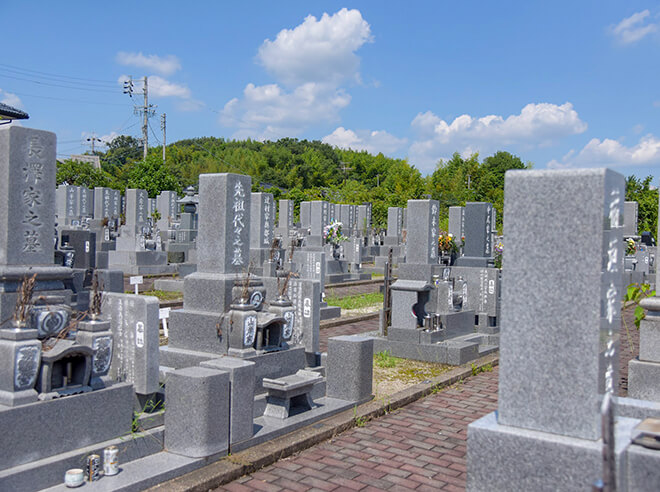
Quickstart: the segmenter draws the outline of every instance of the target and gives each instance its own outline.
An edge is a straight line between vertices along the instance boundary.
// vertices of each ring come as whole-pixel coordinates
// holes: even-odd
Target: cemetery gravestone
[[[625,201],[624,204],[623,234],[625,236],[638,236],[638,203],[634,201]]]
[[[507,238],[502,285],[502,323],[498,412],[475,422],[468,427],[468,490],[555,489],[588,488],[601,475],[601,446],[597,440],[601,437],[600,405],[603,392],[613,392],[616,376],[623,250],[622,227],[624,178],[608,169],[562,171],[508,171],[506,175],[505,216],[504,233]],[[582,241],[566,241],[565,237],[581,237]],[[539,461],[552,464],[552,472]],[[623,426],[617,432],[631,432]],[[551,208],[554,214],[544,213]]]
[[[493,251],[493,207],[491,203],[472,202],[468,202],[465,207],[464,214],[464,225],[465,244],[463,250],[464,256],[457,259],[456,265],[463,266],[470,266],[485,267],[492,261]]]

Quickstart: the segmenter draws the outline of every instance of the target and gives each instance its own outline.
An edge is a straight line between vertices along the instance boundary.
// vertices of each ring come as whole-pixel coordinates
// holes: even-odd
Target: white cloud
[[[181,69],[181,65],[179,59],[173,55],[168,55],[164,57],[161,57],[157,55],[145,55],[141,52],[137,53],[119,52],[116,56],[117,63],[127,66],[133,66],[146,69],[151,70],[164,75],[170,75]]]
[[[326,12],[319,20],[311,15],[307,16],[303,23],[292,29],[282,29],[274,40],[266,39],[260,48],[257,57],[266,70],[283,83],[292,86],[309,82],[315,82],[337,85],[347,79],[359,80],[359,58],[355,53],[363,44],[371,40],[370,25],[363,19],[359,10],[344,8],[329,16]]]
[[[230,127],[239,127],[238,131],[234,134],[234,138],[278,139],[284,137],[297,135],[305,129],[316,124],[337,121],[339,111],[350,103],[350,96],[340,89],[325,85],[310,82],[302,85],[289,92],[274,84],[259,86],[250,83],[245,87],[242,99],[234,98],[228,102],[222,110],[220,120],[223,125]]]
[[[465,155],[477,152],[488,153],[501,150],[503,146],[521,145],[529,148],[550,145],[562,137],[582,133],[587,130],[587,124],[581,120],[571,103],[560,105],[547,103],[529,104],[524,107],[519,114],[504,117],[497,115],[489,115],[478,118],[466,114],[457,117],[450,124],[429,111],[416,115],[411,125],[417,136],[409,151],[411,162],[422,169],[430,170],[441,157],[457,151]]]
[[[148,93],[150,97],[170,97],[179,99],[176,106],[181,111],[197,111],[201,109],[206,105],[203,102],[193,98],[191,90],[187,86],[171,82],[157,75],[150,75],[148,78]],[[133,95],[141,95],[143,90],[143,83],[142,79],[133,79]],[[125,81],[129,80],[129,75],[121,75],[118,79],[119,84],[123,85]]]
[[[616,25],[610,27],[611,34],[620,42],[624,44],[631,44],[640,40],[649,34],[655,32],[659,25],[652,23],[647,23],[650,13],[648,9],[635,13],[629,17],[625,18]]]
[[[23,109],[23,104],[20,98],[15,94],[4,91],[0,88],[0,102],[19,109]]]
[[[576,167],[602,167],[606,166],[617,167],[653,165],[660,165],[660,140],[651,134],[647,134],[641,138],[635,146],[627,147],[617,140],[609,139],[602,140],[595,138],[591,139],[584,148],[577,153],[572,150],[562,158],[561,162],[554,160],[550,161],[547,166],[551,168]]]
[[[156,75],[148,76],[148,86],[149,94],[155,97],[176,97],[184,99],[191,99],[191,92],[189,88],[183,85],[176,84]]]
[[[373,154],[382,153],[388,155],[393,153],[400,149],[407,143],[407,139],[403,138],[401,139],[394,136],[385,131],[379,131],[359,130],[356,132],[340,126],[331,133],[322,139],[323,142],[340,148],[356,150],[365,150]]]

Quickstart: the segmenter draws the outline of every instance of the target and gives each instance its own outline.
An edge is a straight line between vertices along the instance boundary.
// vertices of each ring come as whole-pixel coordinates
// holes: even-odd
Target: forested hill
[[[90,164],[67,161],[58,163],[57,182],[89,186],[109,186],[117,189],[134,188],[146,189],[152,198],[163,190],[181,191],[189,185],[197,186],[199,173],[231,172],[251,175],[254,191],[272,192],[276,199],[287,198],[296,201],[322,199],[337,203],[354,203],[372,202],[375,225],[386,225],[388,206],[405,206],[408,199],[429,197],[440,201],[441,227],[446,230],[447,208],[454,205],[462,205],[467,201],[487,201],[494,204],[498,212],[498,226],[501,230],[505,170],[531,168],[531,163],[526,164],[519,158],[506,152],[498,152],[480,161],[477,154],[465,159],[456,153],[447,161],[439,161],[432,175],[424,176],[404,159],[397,159],[361,151],[338,149],[322,142],[287,138],[276,141],[235,140],[207,137],[182,140],[166,146],[166,163],[162,162],[162,147],[151,147],[146,160],[142,160],[143,153],[140,141],[130,136],[118,136],[110,143],[106,152],[95,152],[101,158],[102,170],[94,170]],[[635,181],[637,194],[648,192],[648,183]]]

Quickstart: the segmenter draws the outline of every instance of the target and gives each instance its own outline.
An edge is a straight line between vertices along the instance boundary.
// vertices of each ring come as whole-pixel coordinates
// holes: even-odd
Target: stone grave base
[[[354,402],[328,397],[322,397],[314,400],[314,408],[299,414],[283,419],[264,416],[262,415],[254,420],[254,427],[255,433],[253,437],[243,442],[232,444],[230,447],[230,452],[237,452],[275,438],[293,431],[297,429],[311,424],[317,421],[349,409],[364,402]]]
[[[660,402],[660,386],[658,383],[660,380],[660,363],[655,362],[641,361],[638,359],[630,359],[628,367],[628,393],[631,398],[656,402]]]
[[[634,398],[616,397],[613,399],[614,403],[614,414],[619,417],[625,417],[643,420],[646,418],[660,418],[660,402],[655,402],[646,400],[642,400]]]
[[[154,282],[154,290],[160,290],[170,292],[183,292],[184,288],[184,279],[156,279]]]
[[[124,274],[137,275],[164,274],[176,272],[176,267],[172,265],[167,265],[167,253],[162,251],[110,251],[108,254],[108,262],[109,268],[113,269],[122,270]]]
[[[139,492],[161,483],[193,471],[215,462],[225,454],[214,455],[204,458],[191,458],[163,451],[122,465],[120,461],[120,474],[113,476],[103,477],[91,486],[86,482],[81,490],[93,490],[97,492]],[[44,490],[48,492],[69,492],[73,490],[61,484]]]
[[[493,258],[483,257],[475,257],[461,256],[456,259],[455,264],[456,266],[469,267],[480,267],[482,268],[494,265],[493,264]]]
[[[62,482],[65,470],[74,467],[80,468],[83,462],[80,458],[89,453],[90,446],[97,450],[101,443],[122,437],[130,441],[133,412],[134,399],[133,386],[127,383],[117,383],[106,389],[13,407],[0,406],[0,426],[3,436],[0,446],[0,490],[37,490]]]
[[[544,490],[590,490],[595,481],[602,478],[603,461],[602,454],[602,440],[592,441],[498,424],[495,411],[468,425],[468,449],[467,453],[468,473],[467,490],[473,492],[481,491]],[[636,419],[616,418],[615,423],[615,433],[617,472],[617,490],[641,490],[625,488],[625,478],[622,473],[625,468],[625,451],[631,440],[631,431],[640,421]]]
[[[363,280],[371,280],[371,273],[353,273],[347,272],[345,273],[338,273],[326,274],[326,287],[332,287],[328,284],[338,284],[347,282],[351,282]]]
[[[373,258],[374,267],[380,269],[384,268],[385,264],[388,260],[388,256],[377,256]],[[405,257],[393,255],[393,265],[397,265],[401,264],[405,262]]]
[[[341,315],[341,308],[338,306],[328,306],[326,302],[322,302],[320,309],[320,319],[321,321],[329,319],[339,318]]]
[[[439,363],[453,365],[461,365],[494,352],[498,350],[499,336],[473,334],[459,336],[448,340],[431,343],[416,343],[409,341],[398,341],[371,334],[374,338],[374,354],[381,352],[388,351],[392,356],[427,362]]]
[[[294,373],[299,369],[303,369],[307,365],[304,346],[295,346],[284,350],[247,357],[240,359],[255,363],[255,394],[261,394],[265,391],[261,386],[264,377],[276,379]],[[162,346],[160,350],[160,365],[161,381],[171,370],[200,365],[201,362],[222,357],[222,355]]]
[[[660,481],[660,453],[656,450],[650,449],[637,445],[631,445],[626,452],[626,473],[628,490],[636,492],[657,492]]]

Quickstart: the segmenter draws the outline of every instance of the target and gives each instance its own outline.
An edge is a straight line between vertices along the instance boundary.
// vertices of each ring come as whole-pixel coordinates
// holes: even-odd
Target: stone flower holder
[[[247,357],[257,354],[254,348],[257,332],[257,313],[253,306],[248,299],[240,299],[238,302],[230,305],[230,309],[225,317],[226,327],[228,324],[229,343],[228,355],[238,357]]]
[[[90,347],[93,351],[93,355],[91,363],[91,375],[89,386],[93,389],[98,389],[106,387],[110,382],[108,375],[112,359],[113,349],[113,339],[110,320],[102,320],[99,315],[92,314],[88,320],[78,322],[78,330],[76,334],[76,342],[84,346]]]
[[[286,296],[280,296],[270,303],[269,312],[276,314],[276,315],[285,319],[285,323],[282,328],[282,338],[285,343],[291,340],[295,326],[295,312],[291,300]]]
[[[9,327],[0,329],[0,404],[13,407],[37,401],[38,395],[35,387],[41,361],[41,343],[37,338],[38,333],[36,329],[28,328],[25,322],[11,320]]]

